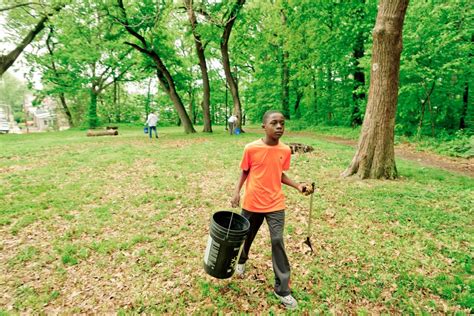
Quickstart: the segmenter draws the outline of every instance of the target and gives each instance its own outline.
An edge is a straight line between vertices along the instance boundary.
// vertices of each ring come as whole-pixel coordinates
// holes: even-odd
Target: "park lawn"
[[[268,229],[264,224],[254,243],[245,279],[218,280],[206,275],[202,267],[210,217],[215,211],[229,209],[231,193],[239,175],[238,166],[244,144],[261,137],[259,132],[230,137],[218,126],[213,134],[184,135],[179,128],[159,128],[160,139],[149,140],[139,128],[120,127],[120,136],[89,138],[80,130],[26,135],[0,135],[0,297],[0,313],[140,313],[198,314],[207,313],[280,313],[284,311],[272,294],[273,277]],[[316,152],[294,156],[289,175],[299,181],[316,181],[318,190],[314,198],[313,224],[311,239],[316,254],[309,254],[305,245],[309,200],[290,188],[284,188],[287,196],[286,245],[292,269],[292,288],[303,312],[318,313],[368,314],[377,313],[471,313],[474,307],[472,264],[473,250],[473,179],[401,160],[396,161],[402,178],[395,181],[341,179],[339,175],[349,163],[354,152],[351,147],[326,142],[308,135],[293,137],[289,131],[282,141],[301,142],[314,146]]]

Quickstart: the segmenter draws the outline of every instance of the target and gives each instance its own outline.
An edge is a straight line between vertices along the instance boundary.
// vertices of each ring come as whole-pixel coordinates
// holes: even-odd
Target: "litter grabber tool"
[[[313,205],[313,199],[315,188],[315,184],[314,182],[310,185],[312,185],[312,192],[310,196],[310,201],[308,219],[307,237],[306,240],[304,242],[310,249],[311,253],[313,253],[314,252],[312,246],[310,238],[311,232],[312,213]]]

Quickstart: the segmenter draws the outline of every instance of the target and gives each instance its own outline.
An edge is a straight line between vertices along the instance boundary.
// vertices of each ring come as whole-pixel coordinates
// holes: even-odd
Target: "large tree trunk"
[[[236,80],[233,76],[231,72],[229,55],[228,48],[228,43],[232,29],[236,19],[238,13],[245,2],[245,0],[237,0],[230,12],[229,16],[226,23],[224,27],[224,31],[222,36],[220,46],[222,57],[222,61],[225,75],[227,83],[231,92],[232,97],[234,106],[233,113],[238,119],[236,126],[242,130],[242,109],[239,96],[238,87]]]
[[[203,99],[202,103],[203,115],[203,124],[204,122],[203,132],[212,132],[211,118],[210,113],[210,86],[204,48],[201,37],[196,31],[197,21],[193,8],[193,0],[185,0],[185,2],[194,37],[195,44],[202,76],[203,84]]]
[[[398,176],[395,162],[394,147],[394,135],[395,117],[397,105],[400,61],[400,57],[402,49],[402,31],[404,19],[409,0],[380,0],[379,8],[375,26],[373,30],[373,42],[371,76],[368,103],[357,150],[349,167],[343,172],[342,176],[350,176],[356,174],[361,178],[381,178],[392,179]]]

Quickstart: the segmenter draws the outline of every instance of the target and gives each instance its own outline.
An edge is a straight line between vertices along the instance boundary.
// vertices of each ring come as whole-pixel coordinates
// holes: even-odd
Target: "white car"
[[[8,133],[10,131],[9,124],[7,121],[3,120],[1,120],[0,123],[0,133]]]

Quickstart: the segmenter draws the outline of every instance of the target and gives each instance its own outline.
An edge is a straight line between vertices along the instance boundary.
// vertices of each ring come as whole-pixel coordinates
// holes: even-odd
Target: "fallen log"
[[[291,154],[298,153],[306,153],[311,152],[315,149],[312,146],[303,144],[301,143],[288,143],[287,145],[289,146],[291,150]]]
[[[114,136],[118,135],[118,131],[116,130],[103,130],[97,131],[93,130],[89,130],[87,133],[88,138],[89,137],[94,136]]]

